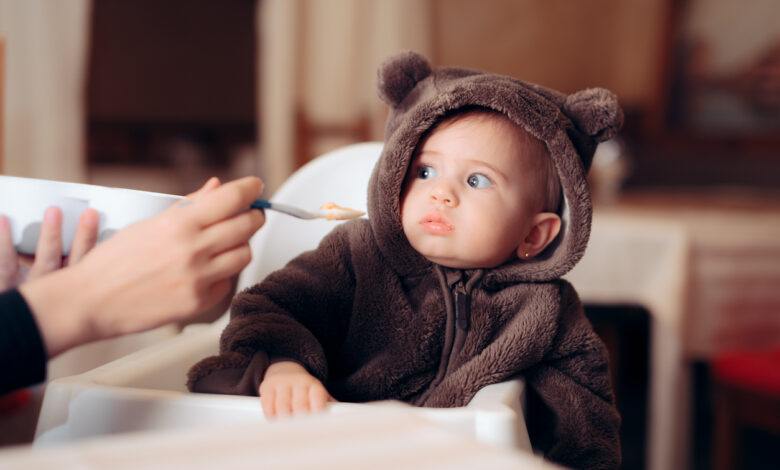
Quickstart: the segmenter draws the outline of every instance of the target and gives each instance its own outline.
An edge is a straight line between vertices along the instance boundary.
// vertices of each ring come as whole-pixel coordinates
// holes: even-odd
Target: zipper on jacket
[[[464,331],[469,329],[469,296],[465,288],[463,280],[459,280],[454,287],[453,292],[454,297],[455,319],[456,329]]]
[[[439,268],[436,272],[439,277],[441,288],[444,295],[445,309],[447,316],[444,335],[445,335],[438,371],[426,390],[414,401],[419,404],[424,404],[437,385],[443,380],[454,365],[455,360],[463,346],[470,327],[470,311],[471,295],[466,287],[469,283],[474,284],[482,278],[483,272],[479,271],[470,278],[461,270],[459,279],[447,283],[447,276],[443,269]]]
[[[453,340],[448,354],[447,363],[445,369],[445,376],[449,374],[454,367],[456,360],[462,349],[468,334],[470,319],[470,296],[466,288],[466,283],[465,272],[464,275],[456,284],[452,286],[452,295],[454,311],[455,328]]]

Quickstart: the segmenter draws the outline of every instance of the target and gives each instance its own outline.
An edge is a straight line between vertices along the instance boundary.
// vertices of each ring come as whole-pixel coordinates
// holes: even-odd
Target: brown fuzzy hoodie
[[[379,69],[379,95],[390,107],[384,150],[372,174],[368,192],[368,218],[337,226],[314,251],[302,254],[280,270],[238,295],[232,305],[231,320],[221,336],[220,355],[202,360],[190,370],[188,385],[192,391],[255,395],[270,358],[292,359],[304,365],[338,401],[360,402],[396,398],[422,407],[463,407],[484,386],[522,376],[528,387],[528,429],[534,448],[553,461],[578,468],[617,468],[620,461],[618,430],[620,422],[610,386],[605,350],[586,318],[573,286],[561,279],[582,257],[589,236],[592,206],[585,176],[597,143],[614,135],[623,120],[615,96],[603,89],[590,89],[568,95],[507,77],[458,68],[432,69],[426,59],[409,51],[390,58]],[[400,194],[409,163],[421,138],[444,116],[463,107],[482,107],[501,113],[547,145],[560,179],[563,193],[561,233],[546,251],[529,261],[513,260],[493,269],[460,271],[435,265],[414,250],[404,236],[400,214]]]

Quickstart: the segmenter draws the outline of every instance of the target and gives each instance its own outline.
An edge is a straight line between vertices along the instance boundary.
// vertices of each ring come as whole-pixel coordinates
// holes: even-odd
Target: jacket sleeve
[[[43,381],[46,376],[46,369],[47,353],[34,317],[22,295],[15,289],[0,292],[0,358],[4,364],[0,380],[0,396],[19,388],[29,386]]]
[[[299,362],[313,375],[325,383],[328,376],[328,360],[337,350],[349,320],[354,292],[354,276],[350,260],[349,238],[341,225],[323,239],[318,248],[300,255],[283,268],[271,274],[259,284],[251,287],[237,295],[231,306],[231,318],[220,339],[220,355],[204,359],[191,368],[188,374],[188,389],[199,392],[255,395],[266,368],[273,359],[282,358]]]
[[[606,350],[585,316],[583,308],[572,286],[563,280],[561,291],[561,318],[553,347],[542,361],[525,373],[528,389],[527,414],[526,419],[533,446],[537,450],[543,452],[546,458],[573,468],[602,469],[614,469],[620,466],[621,456],[619,438],[620,417],[616,407],[609,376]]]

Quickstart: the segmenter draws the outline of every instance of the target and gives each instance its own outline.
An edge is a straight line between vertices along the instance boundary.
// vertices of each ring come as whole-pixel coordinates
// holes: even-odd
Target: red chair
[[[748,427],[766,431],[780,437],[780,344],[772,348],[756,351],[737,351],[720,354],[712,360],[712,370],[715,412],[715,424],[713,466],[716,470],[736,469],[740,467],[743,460],[742,432]]]

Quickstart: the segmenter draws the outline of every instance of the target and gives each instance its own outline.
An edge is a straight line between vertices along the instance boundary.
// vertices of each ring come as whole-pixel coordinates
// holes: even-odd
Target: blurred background
[[[212,174],[226,180],[253,173],[265,179],[267,196],[297,168],[323,152],[354,142],[382,139],[386,110],[375,92],[376,69],[387,56],[408,48],[425,54],[434,65],[455,65],[489,70],[570,92],[597,85],[616,92],[627,116],[621,136],[599,149],[591,174],[597,215],[627,212],[641,217],[669,219],[685,227],[690,251],[686,259],[683,313],[677,321],[684,366],[685,449],[678,468],[713,468],[718,462],[712,422],[720,408],[713,363],[722,354],[735,350],[767,350],[780,344],[780,4],[777,0],[589,0],[291,0],[0,0],[0,124],[0,170],[3,174],[72,181],[182,194],[195,190]],[[653,317],[642,305],[591,305],[587,312],[610,349],[617,395],[624,417],[625,468],[645,468],[647,460],[647,423],[653,418],[648,396]],[[769,423],[747,426],[726,440],[739,443],[743,468],[778,468],[780,415],[776,408],[760,408]]]

